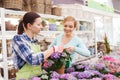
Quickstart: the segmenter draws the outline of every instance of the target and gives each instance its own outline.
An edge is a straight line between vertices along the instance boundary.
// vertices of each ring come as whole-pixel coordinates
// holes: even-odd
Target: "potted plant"
[[[69,53],[64,50],[62,53],[56,52],[55,52],[47,59],[48,60],[44,62],[43,65],[43,70],[44,68],[47,72],[54,71],[58,72],[59,74],[63,74],[65,70],[66,61],[71,60],[70,55]],[[61,71],[61,72],[60,73],[60,71]]]

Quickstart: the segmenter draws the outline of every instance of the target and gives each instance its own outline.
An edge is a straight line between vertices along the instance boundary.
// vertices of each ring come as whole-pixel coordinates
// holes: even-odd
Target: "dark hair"
[[[28,29],[27,28],[27,25],[28,23],[33,24],[35,20],[35,19],[40,17],[41,16],[34,12],[30,12],[26,13],[23,17],[23,20],[20,21],[18,27],[18,34],[22,34],[24,32],[24,28]]]

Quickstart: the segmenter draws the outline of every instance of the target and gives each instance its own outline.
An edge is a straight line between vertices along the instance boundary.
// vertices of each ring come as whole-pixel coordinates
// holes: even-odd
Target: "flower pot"
[[[55,71],[60,74],[64,74],[65,69],[65,65],[63,65],[60,69],[56,69]]]

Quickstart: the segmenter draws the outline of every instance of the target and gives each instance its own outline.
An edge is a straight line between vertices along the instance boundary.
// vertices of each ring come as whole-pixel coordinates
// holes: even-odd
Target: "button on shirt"
[[[35,40],[34,39],[30,39],[24,32],[22,35],[15,35],[13,39],[12,48],[13,57],[14,65],[16,69],[21,69],[24,65],[25,64],[27,63],[31,65],[38,65],[44,61],[44,57],[43,53],[40,52],[33,54],[33,51],[31,49],[29,44],[33,43],[34,44],[35,44]]]

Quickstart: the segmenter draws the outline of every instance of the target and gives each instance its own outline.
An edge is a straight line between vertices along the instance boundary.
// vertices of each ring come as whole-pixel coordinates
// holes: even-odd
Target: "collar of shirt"
[[[23,35],[26,40],[31,42],[32,43],[36,43],[38,41],[33,38],[31,40],[26,33],[21,34]]]

